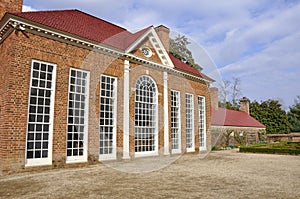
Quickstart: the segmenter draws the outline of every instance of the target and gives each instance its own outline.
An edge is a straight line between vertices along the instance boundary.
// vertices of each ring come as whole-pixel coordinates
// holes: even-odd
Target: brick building
[[[254,118],[250,116],[249,107],[250,100],[244,97],[240,100],[240,110],[232,110],[224,108],[218,106],[218,88],[210,88],[211,96],[211,106],[212,104],[211,113],[211,127],[212,139],[213,145],[224,145],[224,140],[222,134],[226,132],[227,130],[231,131],[235,131],[240,134],[240,137],[244,135],[248,143],[255,143],[259,141],[259,134],[261,130],[265,130],[266,127]],[[234,140],[232,134],[231,144],[236,144]]]
[[[135,33],[130,32],[123,28],[77,10],[40,11],[34,12],[21,12],[22,1],[3,0],[1,4],[0,39],[0,85],[0,173],[19,171],[26,169],[58,166],[67,166],[74,163],[86,164],[90,160],[104,161],[109,160],[132,159],[137,157],[170,155],[179,153],[204,151],[210,149],[210,102],[209,85],[213,80],[169,54],[169,29],[164,26],[150,26]]]

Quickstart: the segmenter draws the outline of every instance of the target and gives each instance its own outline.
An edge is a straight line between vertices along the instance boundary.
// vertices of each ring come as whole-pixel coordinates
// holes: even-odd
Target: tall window
[[[171,133],[172,149],[172,153],[180,153],[181,151],[181,143],[180,124],[180,93],[177,91],[172,90],[171,93]]]
[[[89,86],[89,72],[84,71],[76,69],[70,69],[69,80],[69,88],[68,111],[67,142],[67,161],[87,161],[87,136],[88,126],[87,128],[88,120],[88,108]]]
[[[187,151],[194,151],[194,99],[192,94],[186,94],[186,145]]]
[[[101,88],[100,95],[100,149],[99,151],[100,155],[100,159],[116,159],[116,98],[117,86],[117,82],[116,78],[104,75],[101,75],[101,82],[100,84]]]
[[[198,96],[198,100],[199,118],[199,125],[198,123],[199,129],[199,134],[200,150],[206,150],[206,129],[205,108],[205,98],[201,96]]]
[[[156,85],[152,78],[148,76],[142,76],[137,79],[136,85],[135,108],[135,151],[137,154],[146,154],[150,152],[158,152],[157,127],[157,90]]]
[[[53,119],[54,104],[55,84],[56,65],[39,61],[32,60],[31,77],[29,99],[28,119],[27,126],[27,134],[26,157],[26,165],[37,165],[52,164],[52,141]]]

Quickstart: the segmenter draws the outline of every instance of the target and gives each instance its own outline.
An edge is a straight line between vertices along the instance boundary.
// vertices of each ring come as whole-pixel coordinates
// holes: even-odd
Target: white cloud
[[[31,7],[32,6],[23,5],[22,10],[24,12],[35,11],[37,10]]]

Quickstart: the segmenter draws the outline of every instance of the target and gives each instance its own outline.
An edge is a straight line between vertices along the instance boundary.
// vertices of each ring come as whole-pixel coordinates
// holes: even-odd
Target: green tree
[[[290,126],[286,112],[282,109],[282,105],[280,104],[278,100],[268,100],[261,103],[259,103],[256,101],[250,103],[250,115],[266,126],[266,130],[267,134],[285,134],[290,133]]]
[[[298,97],[295,100],[295,104],[293,106],[289,107],[290,111],[289,109],[288,116],[288,121],[290,122],[291,126],[291,131],[294,132],[300,132],[300,96],[296,96]]]
[[[175,39],[170,38],[170,53],[174,56],[179,59],[183,62],[195,68],[200,71],[202,70],[202,67],[196,63],[194,59],[191,51],[187,47],[190,43],[187,38],[183,35],[178,34],[175,38]]]

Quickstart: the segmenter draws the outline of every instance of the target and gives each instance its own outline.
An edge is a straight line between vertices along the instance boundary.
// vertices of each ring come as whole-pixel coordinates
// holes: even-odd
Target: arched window
[[[143,75],[144,76],[140,76],[136,82],[135,108],[135,153],[143,153],[154,152],[158,151],[157,130],[157,89],[156,85],[154,81],[151,77]]]

